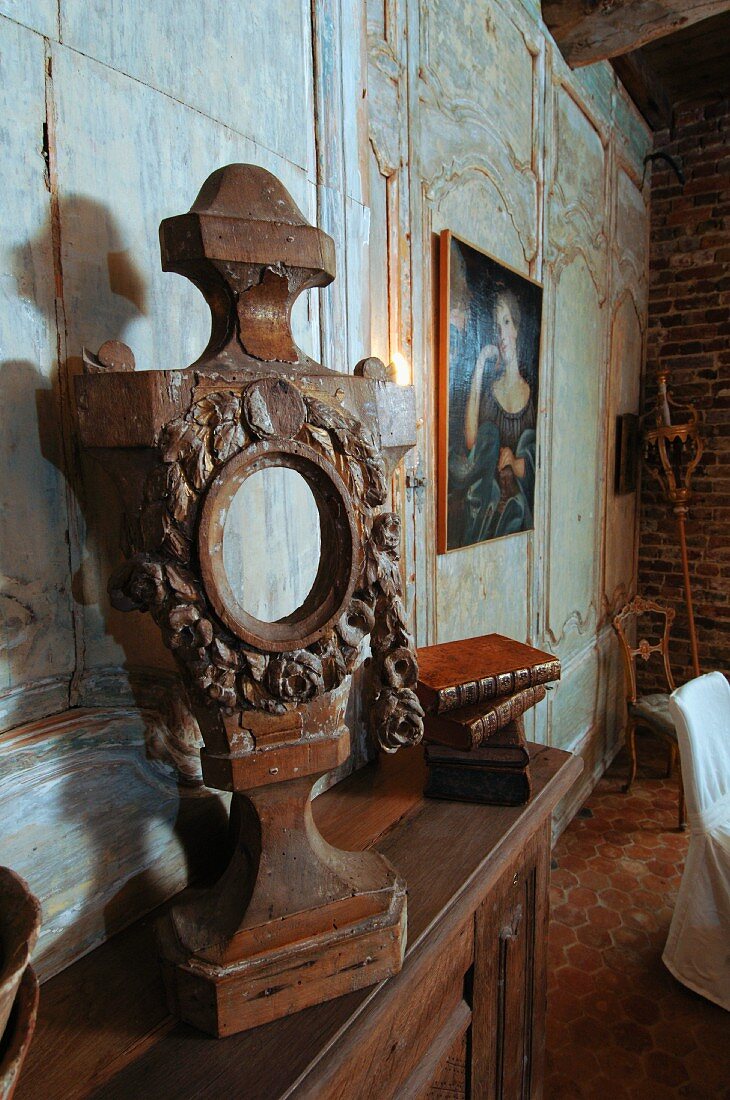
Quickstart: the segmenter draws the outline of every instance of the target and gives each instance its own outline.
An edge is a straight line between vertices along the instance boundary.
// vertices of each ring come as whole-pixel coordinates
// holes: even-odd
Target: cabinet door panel
[[[527,845],[520,858],[513,863],[476,913],[472,1040],[472,1096],[481,1100],[512,1100],[537,1097],[540,1091],[546,993],[547,863],[549,848],[547,831],[543,828]]]

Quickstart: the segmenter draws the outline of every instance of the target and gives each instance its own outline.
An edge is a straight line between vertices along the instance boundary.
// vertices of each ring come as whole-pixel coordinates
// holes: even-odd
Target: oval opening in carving
[[[311,448],[296,441],[255,444],[226,464],[211,484],[203,506],[198,539],[201,571],[207,596],[221,621],[242,640],[264,651],[287,652],[310,645],[332,628],[350,602],[359,571],[360,547],[353,503],[340,475]],[[291,549],[296,556],[296,582],[282,587],[276,595],[278,605],[255,594],[250,580],[269,568],[262,560],[279,541],[274,551],[284,571],[292,567]],[[272,500],[286,483],[289,503],[279,495],[279,533],[249,512],[248,505],[257,492],[257,474],[275,475],[270,494]],[[237,561],[243,566],[248,558],[250,566],[242,577]],[[230,535],[226,535],[228,519],[233,520]],[[281,567],[277,564],[271,573],[272,579]],[[244,488],[249,481],[254,483],[249,491]],[[236,499],[243,488],[241,505]],[[318,516],[315,523],[312,502]]]
[[[223,528],[223,565],[228,583],[237,601],[247,613],[264,622],[275,623],[288,617],[304,604],[316,580],[321,554],[321,534],[319,513],[314,495],[305,478],[298,471],[285,467],[267,467],[249,476],[232,497]]]

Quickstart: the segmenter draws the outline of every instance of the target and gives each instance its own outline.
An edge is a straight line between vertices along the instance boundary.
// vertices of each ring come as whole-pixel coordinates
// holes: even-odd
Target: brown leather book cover
[[[472,750],[482,747],[496,746],[498,741],[507,746],[511,744],[510,738],[514,736],[510,728],[518,717],[545,697],[546,691],[543,685],[537,684],[505,697],[493,700],[491,704],[482,704],[444,713],[427,713],[424,722],[424,740],[464,750]],[[503,731],[505,737],[495,737]],[[514,746],[520,745],[520,741],[514,740]]]
[[[478,766],[465,766],[452,760],[433,759],[428,761],[428,774],[424,793],[426,797],[498,805],[522,805],[529,801],[532,786],[529,766],[514,768],[491,767],[485,764]],[[430,746],[427,750],[427,760],[430,755]],[[472,758],[473,753],[463,754]],[[439,747],[440,752],[449,751]]]
[[[486,744],[472,750],[464,750],[448,745],[428,741],[425,746],[426,763],[441,763],[465,767],[502,767],[520,770],[529,764],[529,750],[520,721],[510,723],[493,736]]]
[[[478,705],[494,698],[512,694],[528,687],[560,679],[560,663],[556,656],[495,633],[480,637],[418,649],[419,673],[417,693],[422,704],[427,711],[441,714],[449,711]]]

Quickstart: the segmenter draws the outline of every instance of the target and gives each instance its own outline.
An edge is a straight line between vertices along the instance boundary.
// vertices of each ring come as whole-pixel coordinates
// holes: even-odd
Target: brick
[[[652,176],[652,191],[647,352],[644,410],[649,410],[657,392],[653,374],[659,366],[670,367],[672,392],[677,401],[690,402],[703,413],[705,452],[694,477],[687,532],[702,667],[730,667],[730,157],[726,140],[730,127],[730,99],[726,97],[678,109],[673,134],[656,135],[656,147],[680,157],[687,181],[683,189],[667,166],[657,166]],[[639,590],[673,604],[677,610],[672,645],[672,662],[679,681],[691,675],[684,593],[676,531],[670,507],[655,482],[642,475],[639,563]]]

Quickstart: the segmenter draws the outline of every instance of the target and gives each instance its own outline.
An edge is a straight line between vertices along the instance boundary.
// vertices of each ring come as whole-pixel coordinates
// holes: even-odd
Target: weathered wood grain
[[[59,14],[57,0],[1,0],[0,5],[0,16],[4,16],[52,40],[57,40],[59,32]]]
[[[567,62],[572,66],[588,65],[634,50],[647,43],[727,10],[727,0],[613,0],[608,4],[597,6],[584,0],[542,0],[542,15]]]
[[[67,513],[59,417],[54,274],[50,197],[46,188],[43,156],[25,150],[28,135],[34,135],[34,147],[40,150],[46,113],[45,50],[41,37],[0,15],[0,112],[6,161],[0,215],[0,377],[3,395],[3,412],[0,425],[0,516],[0,636],[3,652],[0,673],[0,731],[63,708],[68,703],[68,687],[74,664],[68,549],[66,545]]]
[[[34,966],[44,980],[183,887],[193,877],[210,872],[211,844],[225,836],[226,814],[219,798],[203,788],[179,789],[170,767],[149,761],[159,719],[132,708],[94,711],[74,710],[14,731],[0,741],[0,813],[3,859],[27,880],[42,904],[42,929],[34,955]],[[38,857],[48,845],[49,859]]]
[[[461,1000],[453,1011],[426,1055],[400,1091],[401,1100],[420,1100],[424,1097],[433,1100],[466,1100],[467,1095],[466,1087],[467,1073],[468,1045],[467,1033],[473,1016],[467,1001]]]
[[[641,50],[633,50],[613,59],[612,64],[624,87],[652,129],[659,130],[670,126],[672,119],[672,104],[669,91],[659,75],[655,73],[650,64],[644,56]]]
[[[79,0],[65,0],[61,6],[62,40],[66,45],[182,103],[271,150],[312,174],[311,58],[309,54],[309,5],[301,1],[275,0],[264,8],[248,4],[244,9],[223,5],[208,11],[190,4],[181,9],[170,0],[152,5],[133,1],[113,10],[107,0],[96,0],[89,6]],[[263,59],[274,57],[286,58],[273,88],[272,74]],[[178,41],[176,50],[160,50],[160,42]],[[241,62],[248,58],[245,83],[240,82]],[[266,112],[256,108],[265,101],[268,105]]]

